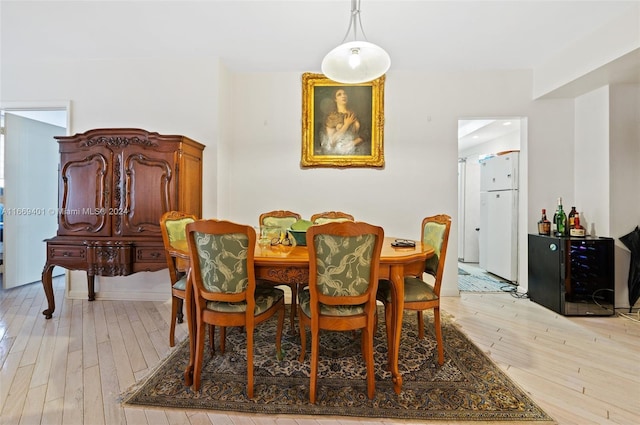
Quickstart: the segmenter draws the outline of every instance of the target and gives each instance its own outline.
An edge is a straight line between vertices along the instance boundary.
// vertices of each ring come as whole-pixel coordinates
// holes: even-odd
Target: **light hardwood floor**
[[[41,312],[47,305],[40,283],[0,292],[0,423],[4,425],[35,424],[94,425],[133,424],[254,425],[405,424],[410,422],[384,419],[248,415],[210,411],[198,411],[122,408],[118,400],[119,395],[147,374],[170,350],[168,342],[170,303],[121,301],[64,300],[64,281],[57,279],[55,285],[57,308],[51,320],[45,320]],[[459,327],[544,409],[560,424],[637,424],[640,417],[640,323],[621,317],[568,318],[556,314],[526,299],[518,299],[508,294],[481,294],[465,293],[460,297],[443,298],[443,310],[454,317]],[[186,338],[186,324],[177,328],[177,340]]]

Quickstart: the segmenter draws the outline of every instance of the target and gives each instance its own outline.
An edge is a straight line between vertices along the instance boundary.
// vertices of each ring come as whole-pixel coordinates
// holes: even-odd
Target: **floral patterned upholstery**
[[[426,261],[425,268],[425,272],[435,276],[437,272],[443,242],[446,229],[446,225],[434,222],[427,222],[423,229],[423,234],[422,238],[423,242],[433,247],[434,247],[434,255]]]
[[[442,246],[446,229],[446,225],[434,222],[427,222],[423,229],[423,242],[434,248],[434,255],[425,261],[425,273],[435,276],[437,273]],[[405,289],[405,302],[428,301],[436,300],[439,298],[434,291],[433,286],[416,277],[405,277],[404,281]],[[384,298],[387,302],[391,303],[391,285],[388,280],[382,279],[379,283],[378,296]]]
[[[320,293],[331,296],[341,296],[360,295],[366,292],[369,286],[372,253],[375,242],[375,236],[371,234],[346,237],[322,234],[315,237],[318,287]],[[321,304],[321,314],[340,316],[361,314],[365,311],[362,305],[350,306],[332,306]],[[308,288],[299,293],[300,306],[306,314],[310,316],[310,296]]]
[[[215,235],[195,232],[195,239],[203,285],[207,291],[222,293],[240,293],[248,288],[247,262],[248,240],[245,234],[225,234]],[[266,311],[284,297],[284,292],[280,289],[272,287],[257,287],[255,293],[255,306],[254,315],[258,315]],[[206,305],[207,309],[222,312],[244,312],[246,308],[246,301],[235,303],[212,301],[208,301]]]
[[[214,335],[214,328],[218,327],[219,347],[221,354],[225,351],[226,327],[242,327],[246,335],[247,397],[254,398],[254,372],[253,368],[254,332],[256,326],[266,321],[277,313],[278,317],[275,346],[275,353],[278,360],[282,360],[281,339],[285,312],[284,293],[281,289],[266,286],[257,288],[254,269],[254,252],[256,241],[256,234],[253,227],[225,220],[207,219],[188,224],[186,230],[191,268],[189,284],[193,286],[194,319],[195,329],[189,333],[195,340],[195,353],[192,384],[194,393],[199,391],[204,357],[205,335],[205,327],[209,327],[209,347],[215,352]]]
[[[176,323],[182,323],[184,315],[183,312],[183,302],[185,298],[185,292],[187,284],[187,274],[189,267],[189,260],[185,257],[186,235],[186,226],[191,223],[197,220],[197,216],[183,211],[172,210],[163,213],[160,219],[160,226],[171,287],[171,318],[169,336],[169,343],[171,347],[175,346],[175,333]],[[180,246],[176,245],[179,241],[184,242]]]
[[[384,236],[384,231],[381,227],[362,222],[348,220],[341,222],[333,222],[311,226],[307,231],[307,236],[309,255],[309,286],[299,293],[299,302],[298,306],[300,331],[301,350],[298,360],[303,363],[306,353],[307,328],[311,329],[311,358],[309,399],[312,404],[316,402],[320,351],[319,336],[321,330],[340,331],[348,331],[361,330],[361,345],[362,355],[367,366],[367,398],[373,399],[375,391],[373,340],[376,324],[376,297],[378,281],[378,269]]]
[[[417,276],[404,276],[404,310],[417,311],[418,329],[418,339],[424,339],[424,310],[433,309],[433,320],[438,352],[438,365],[444,365],[444,353],[440,314],[440,292],[451,224],[451,217],[445,214],[441,214],[423,218],[421,226],[422,242],[434,247],[434,255],[426,260],[424,271]],[[377,299],[385,304],[385,319],[392,316],[392,292],[391,281],[382,279],[379,283]],[[387,320],[386,321],[387,340],[391,340],[393,332]],[[422,278],[425,272],[433,277],[433,282],[427,283]]]

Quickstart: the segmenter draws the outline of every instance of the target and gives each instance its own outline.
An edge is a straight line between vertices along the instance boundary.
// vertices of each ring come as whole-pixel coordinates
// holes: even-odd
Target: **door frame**
[[[526,292],[528,281],[526,270],[528,262],[527,247],[528,207],[528,125],[529,117],[524,115],[508,115],[500,116],[479,114],[481,115],[466,117],[462,116],[458,117],[457,126],[460,127],[460,120],[506,120],[519,121],[520,125],[519,136],[520,151],[519,160],[519,199],[518,244],[518,283],[522,289]],[[459,227],[458,231],[463,233],[463,229]],[[460,156],[460,150],[458,150],[458,159]],[[460,134],[458,134],[458,142],[459,143]]]
[[[71,101],[32,101],[24,102],[16,101],[14,102],[0,102],[0,111],[20,115],[20,112],[24,112],[35,113],[51,111],[66,111],[66,121],[64,124],[66,135],[70,135],[70,129]],[[5,163],[18,160],[14,158],[8,158],[4,154],[4,159]],[[57,274],[60,274],[65,270],[59,269],[53,272]],[[2,284],[5,289],[7,288],[4,278]],[[6,237],[5,239],[5,253],[6,251]],[[3,263],[2,268],[4,274],[4,265]],[[59,125],[57,122],[53,125]]]

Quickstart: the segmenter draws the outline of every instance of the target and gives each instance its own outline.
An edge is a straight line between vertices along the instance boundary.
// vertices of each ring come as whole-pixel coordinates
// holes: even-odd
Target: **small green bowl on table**
[[[308,228],[313,224],[310,220],[300,219],[291,225],[291,226],[288,230],[294,238],[297,245],[306,246],[306,233]]]

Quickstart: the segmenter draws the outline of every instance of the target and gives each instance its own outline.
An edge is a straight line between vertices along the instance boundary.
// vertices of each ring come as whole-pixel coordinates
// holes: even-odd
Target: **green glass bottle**
[[[556,212],[554,216],[555,225],[556,227],[556,231],[555,235],[560,237],[568,235],[567,217],[565,211],[564,213],[561,196],[558,200],[558,204]]]

